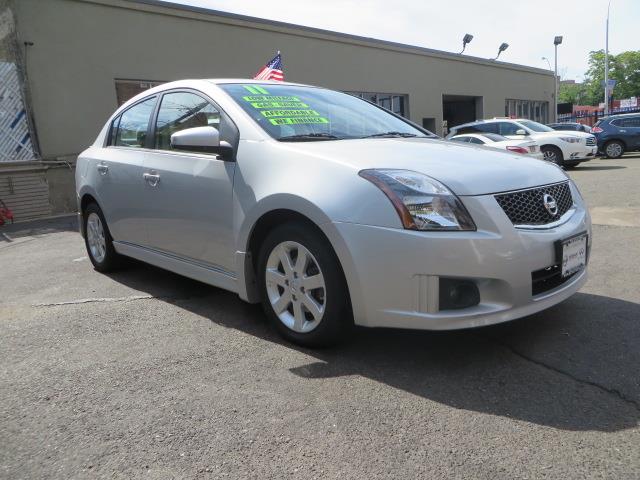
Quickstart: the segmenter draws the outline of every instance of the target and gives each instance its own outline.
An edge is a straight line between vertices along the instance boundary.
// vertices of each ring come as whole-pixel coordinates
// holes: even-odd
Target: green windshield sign
[[[246,85],[242,86],[252,95],[243,96],[242,99],[254,108],[259,111],[262,116],[268,119],[271,124],[276,126],[281,125],[326,124],[330,123],[328,119],[321,116],[319,112],[300,100],[298,96],[279,96],[271,95],[265,88],[254,85]]]

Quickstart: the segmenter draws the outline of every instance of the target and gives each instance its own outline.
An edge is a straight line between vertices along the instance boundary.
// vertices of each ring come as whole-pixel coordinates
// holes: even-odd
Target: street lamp
[[[509,46],[510,45],[506,43],[502,43],[499,48],[497,56],[491,60],[497,60],[497,59],[503,51],[505,51]]]
[[[607,12],[606,27],[605,50],[605,70],[604,74],[605,80],[605,84],[604,89],[605,93],[604,104],[605,104],[604,111],[605,116],[609,115],[609,69],[608,50],[609,28],[609,12],[610,8],[611,0],[609,0]]]
[[[543,60],[547,62],[549,70],[551,70],[551,67],[549,59],[546,57],[542,57],[541,60]]]
[[[467,33],[467,34],[464,35],[463,40],[463,48],[459,54],[462,54],[465,50],[467,44],[471,42],[474,37],[473,36],[473,35]]]
[[[555,36],[554,40],[555,56],[554,82],[555,89],[554,98],[554,121],[558,122],[557,121],[558,99],[558,76],[557,47],[561,44],[563,40],[563,36]]]

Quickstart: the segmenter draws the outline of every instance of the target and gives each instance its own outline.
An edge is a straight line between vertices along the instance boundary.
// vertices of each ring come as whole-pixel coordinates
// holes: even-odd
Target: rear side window
[[[221,127],[221,116],[219,111],[209,102],[201,96],[188,92],[176,92],[165,94],[162,99],[156,123],[155,136],[155,149],[171,150],[171,135],[179,131],[190,128],[210,126],[219,130],[221,139],[223,139],[226,132]]]
[[[453,141],[455,141],[461,143],[468,143],[470,137],[454,137],[450,139]]]
[[[483,141],[475,137],[470,137],[470,138],[469,142],[473,144],[479,144],[483,145],[484,143]]]
[[[629,117],[631,118],[627,118],[617,119],[612,121],[611,124],[616,126],[619,127],[640,127],[640,117]]]
[[[523,130],[523,128],[517,124],[508,122],[500,122],[498,123],[499,129],[499,134],[504,136],[511,135],[517,135],[516,131],[521,130]]]
[[[114,121],[112,125],[111,140],[110,145],[119,146],[138,148],[144,148],[146,145],[147,132],[151,115],[155,106],[156,97],[152,97],[136,104],[125,111],[118,117]]]

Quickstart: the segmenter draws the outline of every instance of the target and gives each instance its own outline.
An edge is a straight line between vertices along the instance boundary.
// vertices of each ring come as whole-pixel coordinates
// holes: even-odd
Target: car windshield
[[[227,93],[272,137],[281,141],[315,141],[363,138],[414,137],[430,138],[430,135],[382,109],[359,98],[346,94],[320,88],[288,85],[258,84],[223,84],[219,86]]]
[[[533,131],[538,132],[552,132],[555,131],[551,128],[540,123],[528,120],[520,120],[517,122]]]

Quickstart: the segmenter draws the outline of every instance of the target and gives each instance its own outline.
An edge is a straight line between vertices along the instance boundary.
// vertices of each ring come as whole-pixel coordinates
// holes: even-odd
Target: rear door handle
[[[97,167],[98,172],[102,175],[105,175],[108,171],[108,167],[107,165],[102,163],[103,164],[98,164]]]
[[[159,183],[160,179],[160,175],[156,173],[144,173],[143,176],[144,179],[150,186],[155,187]]]

